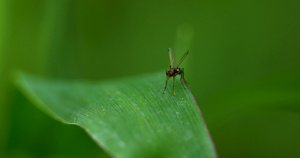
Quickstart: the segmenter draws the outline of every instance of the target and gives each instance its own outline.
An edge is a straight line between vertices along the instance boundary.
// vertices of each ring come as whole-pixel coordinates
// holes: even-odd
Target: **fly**
[[[185,82],[184,75],[184,70],[183,68],[179,68],[179,66],[185,58],[189,52],[188,50],[182,57],[177,65],[177,66],[175,69],[173,66],[174,61],[175,61],[173,52],[172,48],[169,48],[169,52],[170,66],[170,71],[166,70],[166,75],[167,77],[165,86],[164,90],[164,94],[167,87],[168,81],[172,76],[173,78],[173,95],[175,95],[174,82],[175,84],[175,76],[180,75],[181,78],[180,79],[183,86],[184,86],[183,82]]]

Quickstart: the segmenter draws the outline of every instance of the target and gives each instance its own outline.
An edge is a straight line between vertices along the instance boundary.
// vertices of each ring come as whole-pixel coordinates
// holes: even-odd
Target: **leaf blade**
[[[164,79],[163,73],[158,73],[112,81],[96,82],[52,80],[43,79],[24,74],[19,74],[16,83],[23,92],[34,101],[37,106],[58,120],[70,124],[75,124],[81,126],[97,143],[101,147],[114,157],[153,157],[157,156],[170,157],[216,157],[213,144],[197,106],[188,90],[184,89],[178,80],[176,80],[176,94],[174,97],[170,89],[163,96],[162,94]]]

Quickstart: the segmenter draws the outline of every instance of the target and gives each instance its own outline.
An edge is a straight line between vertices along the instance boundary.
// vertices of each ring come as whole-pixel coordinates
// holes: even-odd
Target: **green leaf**
[[[162,71],[158,73],[145,75],[117,80],[104,81],[100,82],[57,80],[51,80],[20,73],[16,77],[16,84],[32,102],[41,109],[59,121],[69,124],[74,124],[83,128],[94,140],[97,144],[101,147],[110,155],[114,157],[126,157],[130,158],[137,157],[186,157],[190,158],[195,157],[200,158],[217,157],[216,153],[200,111],[189,90],[183,87],[177,78],[175,84],[176,95],[173,96],[172,91],[171,80],[165,94],[162,94],[166,77]]]

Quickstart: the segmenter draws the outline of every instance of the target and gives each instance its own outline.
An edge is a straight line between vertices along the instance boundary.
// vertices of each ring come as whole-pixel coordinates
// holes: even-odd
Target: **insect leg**
[[[185,81],[184,76],[184,69],[182,67],[182,71],[180,75],[182,77],[180,78],[182,86],[185,88],[186,88],[184,84]]]
[[[181,83],[185,90],[184,80],[182,76],[181,77]]]
[[[175,84],[175,77],[173,75],[173,95],[175,95],[174,82]]]
[[[170,78],[169,76],[166,80],[165,88],[164,89],[163,94],[164,94],[167,87],[168,81]]]

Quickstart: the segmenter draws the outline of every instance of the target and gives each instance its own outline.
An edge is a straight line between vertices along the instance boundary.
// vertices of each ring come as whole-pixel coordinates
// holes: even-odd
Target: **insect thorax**
[[[172,68],[168,71],[166,71],[166,75],[170,77],[175,76],[182,73],[183,69],[181,68]]]

